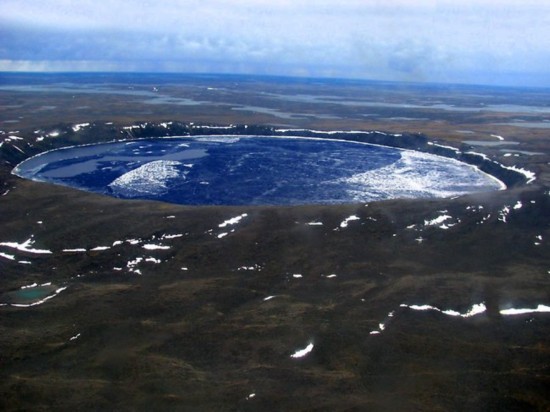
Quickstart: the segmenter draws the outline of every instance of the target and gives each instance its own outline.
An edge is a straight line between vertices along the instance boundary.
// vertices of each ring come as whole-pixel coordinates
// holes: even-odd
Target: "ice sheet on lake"
[[[221,143],[225,143],[229,144],[236,143],[240,141],[240,139],[241,138],[232,136],[233,137],[213,136],[203,136],[205,137],[200,137],[196,139],[199,141],[210,142]],[[213,128],[215,127],[201,126],[199,127],[202,128]]]
[[[346,185],[346,191],[357,201],[366,201],[391,198],[409,198],[422,197],[426,198],[441,197],[449,197],[485,188],[489,190],[496,190],[505,188],[504,183],[492,178],[488,180],[488,175],[482,173],[473,167],[469,167],[462,163],[453,159],[443,159],[437,156],[413,151],[402,151],[400,159],[391,165],[357,174],[339,181]]]
[[[168,188],[168,180],[176,178],[185,178],[179,172],[177,167],[182,165],[179,161],[157,160],[145,164],[131,171],[124,174],[113,181],[108,185],[116,195],[127,197],[133,197],[147,195],[151,196],[163,194]]]

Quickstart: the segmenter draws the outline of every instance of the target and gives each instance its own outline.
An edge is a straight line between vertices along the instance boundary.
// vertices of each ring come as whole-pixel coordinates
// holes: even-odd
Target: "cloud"
[[[449,0],[349,0],[339,3],[327,0],[306,1],[292,0],[165,0],[161,2],[146,0],[79,1],[63,0],[1,0],[0,5],[0,59],[7,61],[36,62],[35,67],[43,67],[44,62],[51,61],[52,68],[64,61],[75,67],[95,67],[101,62],[108,68],[123,66],[141,70],[174,68],[206,71],[233,70],[279,74],[303,73],[348,77],[369,77],[402,80],[438,80],[453,77],[449,73],[512,72],[546,72],[550,62],[550,3],[530,0],[520,2],[511,0],[466,0],[458,2]]]

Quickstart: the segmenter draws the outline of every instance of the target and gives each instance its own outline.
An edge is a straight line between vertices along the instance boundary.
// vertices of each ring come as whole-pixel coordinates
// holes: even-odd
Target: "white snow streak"
[[[30,248],[35,242],[31,237],[22,243],[12,242],[0,242],[0,246],[3,246],[11,248],[16,249],[23,252],[37,254],[52,254],[51,250],[38,249]]]
[[[247,212],[233,218],[231,218],[225,221],[218,225],[220,228],[224,228],[230,225],[234,225],[238,223],[244,218],[248,216]]]
[[[292,353],[291,358],[301,358],[307,355],[313,350],[314,346],[312,343],[310,343],[304,349],[298,350],[293,354]]]
[[[350,216],[340,223],[340,228],[344,228],[348,227],[349,222],[359,220],[361,219],[359,217],[355,215],[352,215]]]
[[[535,313],[546,313],[550,312],[550,306],[539,304],[536,309],[523,308],[519,309],[515,308],[505,309],[500,311],[500,314],[507,316],[508,315],[517,315]]]

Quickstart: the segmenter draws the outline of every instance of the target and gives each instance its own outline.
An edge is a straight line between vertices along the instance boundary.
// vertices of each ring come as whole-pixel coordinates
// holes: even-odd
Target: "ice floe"
[[[444,167],[442,167],[442,160],[437,156],[430,154],[412,151],[401,151],[401,158],[390,165],[360,173],[338,180],[346,185],[348,194],[359,202],[367,196],[370,200],[393,198],[414,198],[418,197],[431,198],[435,197],[444,198],[462,194],[466,192],[480,190],[477,188],[484,188],[484,190],[502,190],[506,188],[505,184],[495,178],[480,171],[475,166],[467,167],[457,160],[445,158]],[[477,172],[472,174],[472,167]]]
[[[313,350],[314,346],[313,343],[309,343],[304,349],[298,350],[293,354],[289,356],[292,358],[300,358],[304,357],[309,354]]]
[[[126,197],[133,197],[145,195],[159,195],[166,191],[168,187],[168,180],[180,177],[183,178],[176,166],[181,166],[181,162],[166,160],[159,160],[148,162],[133,170],[124,174],[111,182],[108,186],[112,189],[115,194]]]

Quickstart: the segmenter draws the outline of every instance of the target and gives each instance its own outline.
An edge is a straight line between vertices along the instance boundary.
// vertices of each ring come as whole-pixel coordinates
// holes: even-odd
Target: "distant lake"
[[[23,162],[14,169],[14,174],[24,178],[56,184],[126,199],[148,199],[188,205],[269,205],[334,204],[400,198],[419,198],[448,197],[472,192],[496,190],[502,187],[501,182],[461,162],[428,154],[356,142],[324,139],[236,136],[211,136],[150,139],[89,145],[60,149],[44,153]]]

